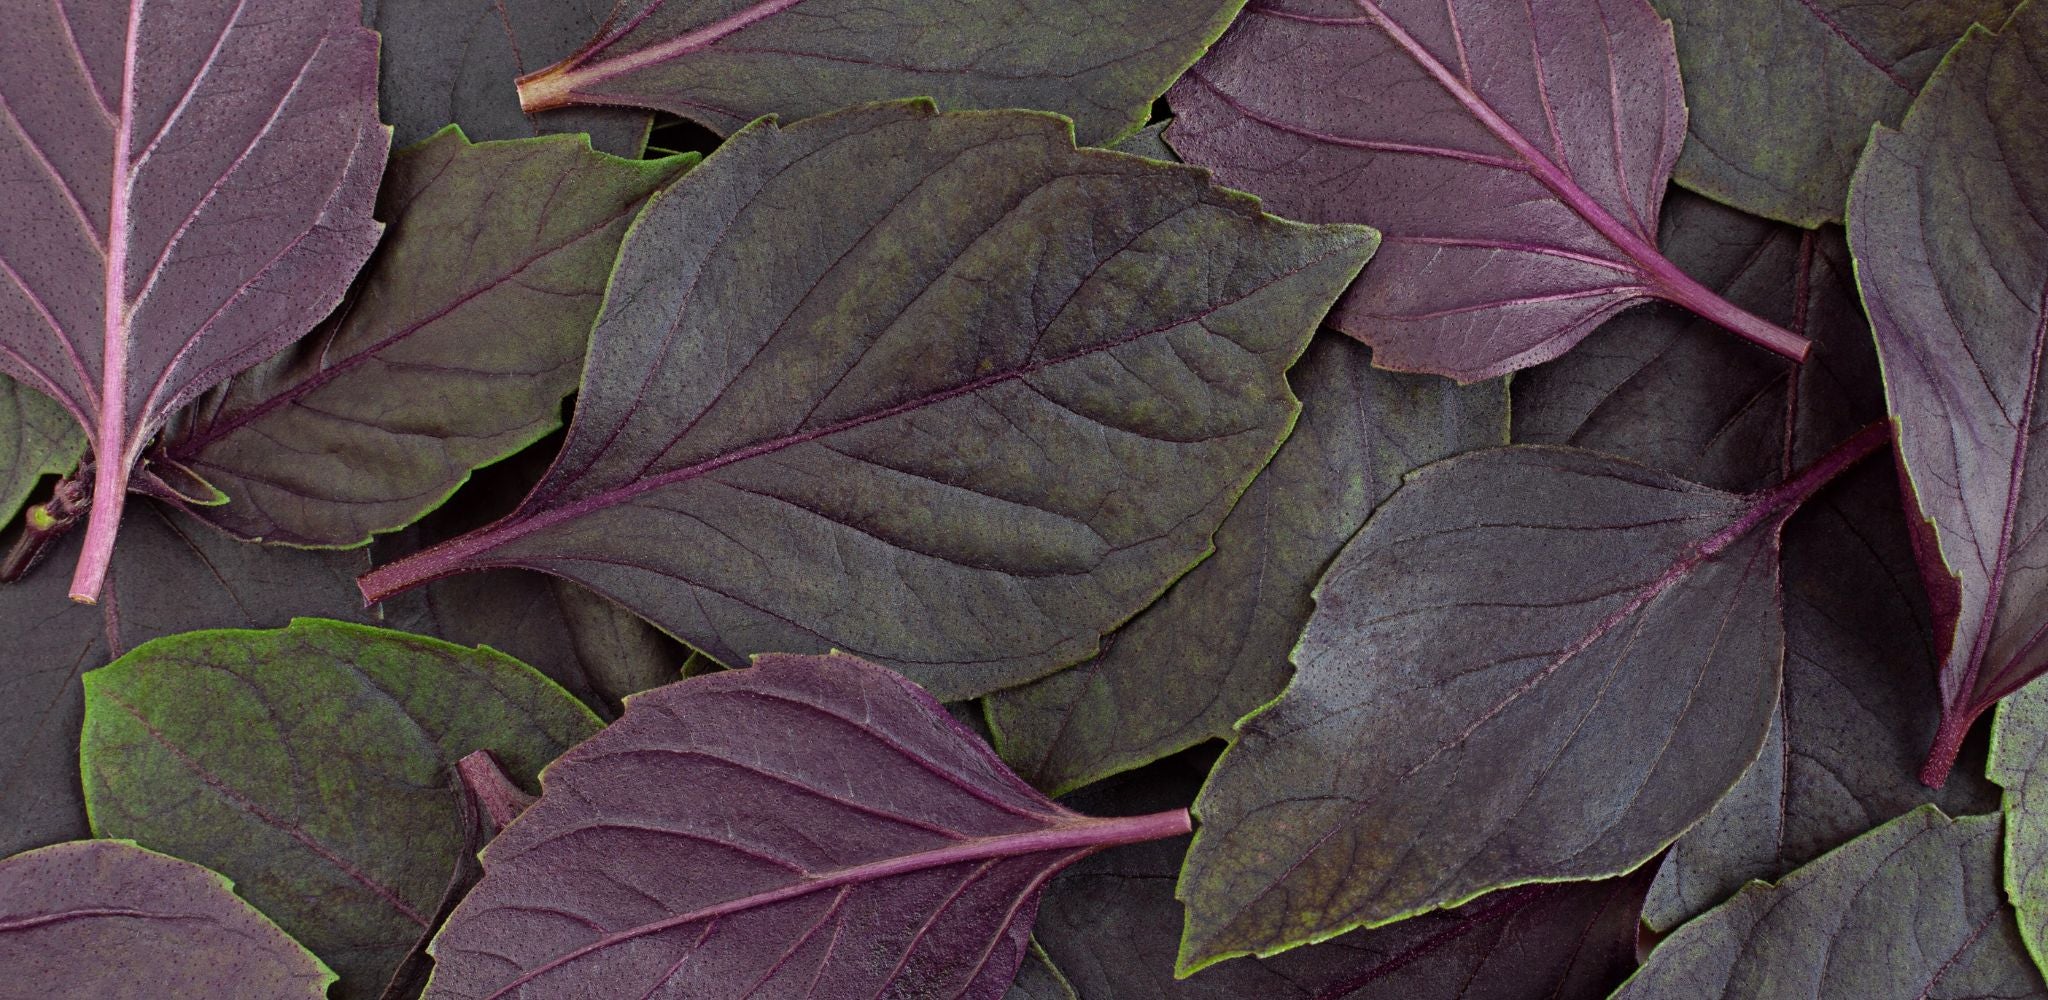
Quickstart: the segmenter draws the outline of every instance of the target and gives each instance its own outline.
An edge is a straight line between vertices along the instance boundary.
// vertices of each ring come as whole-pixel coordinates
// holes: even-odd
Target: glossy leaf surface
[[[1870,832],[1771,885],[1753,882],[1728,902],[1677,930],[1654,949],[1643,969],[1615,994],[1615,1000],[1772,998],[1776,1000],[1973,1000],[2042,996],[2048,989],[2022,949],[2011,910],[2000,896],[1997,872],[2000,822],[1997,816],[1951,819],[1927,805]]]
[[[641,110],[583,108],[527,113],[520,109],[515,78],[570,54],[605,23],[618,4],[612,0],[363,0],[363,23],[381,32],[380,104],[383,118],[395,127],[395,145],[402,148],[429,137],[451,123],[477,141],[525,138],[544,134],[588,132],[594,148],[623,157],[639,157],[648,134],[651,115]]]
[[[1899,452],[1921,524],[1921,560],[1937,612],[1943,721],[1922,779],[1939,786],[1971,722],[1998,699],[2048,668],[2048,488],[2048,454],[2033,439],[2048,411],[2037,399],[2048,334],[2048,176],[2032,165],[2048,161],[2048,93],[2037,84],[2048,71],[2048,6],[2028,4],[1996,35],[1977,29],[1958,47],[1924,89],[1900,131],[1877,129],[1855,177],[1849,235],[1884,366],[1887,397],[1899,429]]]
[[[2010,696],[1998,707],[1989,772],[1990,778],[2004,788],[2003,812],[2006,825],[2002,870],[2007,897],[2017,911],[2019,930],[2038,967],[2048,967],[2048,690],[2036,683]]]
[[[1669,28],[1643,0],[1576,0],[1538,4],[1496,0],[1254,0],[1233,30],[1168,95],[1177,117],[1166,138],[1186,161],[1215,169],[1221,182],[1262,196],[1276,213],[1305,220],[1370,222],[1386,235],[1375,265],[1341,302],[1332,324],[1374,346],[1379,365],[1479,380],[1555,358],[1620,310],[1655,297],[1673,301],[1781,354],[1803,356],[1805,341],[1721,299],[1657,252],[1658,210],[1682,141],[1686,115]]]
[[[43,3],[12,10],[0,46],[0,170],[11,182],[0,220],[0,369],[60,401],[88,433],[95,462],[94,501],[72,594],[83,601],[98,598],[134,464],[170,412],[306,332],[334,306],[378,239],[371,208],[391,133],[378,122],[375,98],[377,35],[358,26],[355,4],[305,0],[252,4],[215,0],[167,6],[128,2]]]
[[[81,751],[86,799],[94,830],[207,865],[235,880],[242,894],[342,974],[336,997],[376,997],[405,952],[427,931],[466,841],[461,807],[448,779],[454,763],[476,749],[490,749],[516,776],[528,781],[560,752],[598,730],[598,720],[572,698],[525,665],[488,649],[468,649],[417,636],[331,621],[300,619],[280,630],[195,632],[156,640],[85,676],[86,712]]]
[[[42,848],[0,861],[0,968],[6,969],[5,994],[15,997],[91,997],[97,1000],[323,1000],[335,976],[327,967],[234,893],[230,881],[200,866],[118,841],[78,841]]]
[[[175,419],[160,452],[227,495],[228,503],[198,510],[199,515],[241,537],[299,545],[350,546],[409,523],[446,499],[475,467],[506,457],[559,425],[562,399],[577,387],[591,321],[595,319],[620,241],[649,194],[694,163],[694,154],[650,162],[621,160],[592,152],[581,136],[473,144],[452,128],[394,156],[380,195],[379,214],[391,228],[340,316],[283,354],[235,378]]]
[[[1287,224],[1185,167],[1071,146],[1062,119],[1026,112],[936,113],[924,102],[869,106],[784,127],[754,125],[654,200],[627,241],[596,328],[572,427],[557,463],[519,509],[493,525],[369,574],[362,589],[373,600],[450,573],[493,567],[537,568],[591,587],[728,665],[759,651],[843,649],[902,669],[946,699],[1031,680],[1094,653],[1101,635],[1140,609],[1207,551],[1216,525],[1291,424],[1298,406],[1281,375],[1376,242],[1368,229]]]
[[[1458,453],[1504,443],[1507,427],[1506,385],[1498,382],[1461,388],[1442,379],[1374,370],[1369,350],[1345,338],[1325,333],[1289,373],[1290,386],[1304,399],[1302,415],[1290,437],[1225,519],[1216,536],[1217,552],[1177,582],[1159,601],[1107,637],[1102,655],[1042,680],[995,693],[985,703],[1004,760],[1037,786],[1057,794],[1213,738],[1228,737],[1235,721],[1278,696],[1292,673],[1287,659],[1313,608],[1309,592],[1335,555],[1411,469]]]
[[[69,415],[55,402],[13,380],[0,375],[0,527],[12,521],[44,475],[63,475],[75,469],[85,449],[84,439]]]
[[[1029,926],[1043,882],[1061,868],[1100,848],[1187,832],[1185,810],[1129,819],[1095,820],[1054,805],[1006,770],[982,742],[915,686],[873,663],[837,655],[760,657],[753,667],[680,682],[631,699],[625,717],[547,768],[541,797],[484,851],[485,878],[456,911],[431,948],[437,964],[427,998],[623,995],[656,998],[768,996],[947,996],[983,1000],[1003,997],[1025,953]]]
[[[1678,182],[1748,211],[1805,226],[1840,220],[1847,202],[1850,176],[1873,123],[1895,124],[1943,55],[1973,22],[1996,25],[2014,5],[2010,0],[1946,0],[1937,4],[1907,0],[1765,0],[1743,4],[1717,0],[1652,0],[1659,12],[1671,20],[1690,111],[1689,132],[1675,171]]]
[[[1707,813],[1757,756],[1776,702],[1783,647],[1778,585],[1778,529],[1797,504],[1846,464],[1884,443],[1880,426],[1782,486],[1747,497],[1719,492],[1624,461],[1570,449],[1519,447],[1474,453],[1423,468],[1378,511],[1317,584],[1315,612],[1294,655],[1297,677],[1274,705],[1244,720],[1196,806],[1203,823],[1177,891],[1190,910],[1180,965],[1188,972],[1233,954],[1261,954],[1466,901],[1485,891],[1532,881],[1599,877],[1633,870]]]
[[[1035,108],[1071,116],[1083,144],[1110,143],[1143,125],[1153,100],[1222,33],[1244,0],[1084,0],[1048,5],[1022,0],[966,0],[942,5],[913,0],[624,0],[604,28],[565,60],[520,80],[522,106],[535,111],[572,104],[657,108],[693,120],[723,135],[767,113],[795,120],[865,101],[928,96],[946,108]]]

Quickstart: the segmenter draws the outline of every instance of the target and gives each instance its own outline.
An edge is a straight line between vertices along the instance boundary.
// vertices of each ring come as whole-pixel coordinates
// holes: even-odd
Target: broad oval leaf
[[[2000,819],[1993,815],[1950,820],[1931,804],[1893,820],[1772,884],[1751,883],[1726,903],[1678,929],[1653,950],[1642,970],[1614,994],[1615,1000],[1748,1000],[1766,996],[1776,1000],[1967,1000],[2048,995],[2048,986],[2026,958],[2011,911],[2000,895],[1997,873]]]
[[[2037,396],[2048,366],[2048,173],[2036,168],[2048,158],[2048,92],[2036,84],[2048,70],[2048,5],[2023,5],[1999,33],[1974,29],[1929,81],[1900,130],[1877,129],[1854,178],[1849,233],[1884,368],[1888,401],[1899,431],[1899,453],[1921,528],[1918,552],[1934,598],[1941,649],[1942,724],[1921,778],[1938,787],[1971,723],[2001,697],[2048,669],[2048,560],[2048,455],[2032,437],[2048,414]]]
[[[157,454],[207,481],[229,500],[195,513],[242,538],[308,546],[351,546],[407,524],[442,503],[475,467],[496,461],[532,443],[560,423],[561,400],[576,388],[588,335],[621,240],[650,193],[695,163],[694,153],[647,163],[594,153],[582,136],[472,144],[453,127],[394,156],[379,196],[379,214],[391,228],[339,316],[287,351],[233,379],[173,419]]]
[[[198,865],[146,850],[124,841],[79,841],[42,848],[0,861],[0,968],[6,969],[5,993],[15,997],[91,997],[97,1000],[323,1000],[335,974],[256,910],[233,894],[231,881]]]
[[[566,59],[518,81],[522,106],[533,112],[574,104],[657,108],[690,119],[724,135],[765,114],[804,118],[859,102],[929,95],[948,108],[1035,108],[1069,115],[1085,144],[1110,143],[1143,125],[1153,101],[1223,32],[1244,0],[1098,0],[1045,4],[1022,0],[961,0],[941,4],[909,0],[624,0],[602,29]]]
[[[1101,848],[1187,832],[1186,810],[1120,819],[1090,819],[1050,802],[1004,768],[992,752],[930,697],[892,671],[835,653],[824,657],[764,655],[751,668],[692,679],[635,696],[623,718],[546,769],[541,798],[484,850],[485,878],[454,912],[432,947],[437,966],[426,995],[433,1000],[601,995],[679,998],[715,985],[723,996],[940,996],[992,1000],[1006,992],[1023,957],[1039,890],[1057,870]]]
[[[85,450],[85,441],[69,415],[55,401],[0,374],[0,527],[9,524],[45,475],[65,475],[76,468]]]
[[[449,778],[453,764],[474,750],[488,749],[518,777],[529,782],[543,765],[599,728],[597,717],[531,668],[487,648],[467,649],[432,639],[334,621],[299,619],[282,629],[202,631],[158,639],[85,676],[86,710],[80,753],[88,809],[96,835],[125,838],[206,865],[237,881],[243,895],[335,968],[342,976],[337,998],[376,997],[408,950],[427,931],[466,841],[461,805]]]
[[[1374,346],[1377,365],[1479,380],[1555,358],[1620,309],[1655,298],[1676,302],[1763,346],[1799,360],[1807,342],[1723,299],[1673,265],[1655,248],[1658,210],[1684,131],[1685,111],[1669,29],[1644,0],[1572,0],[1538,4],[1501,0],[1254,0],[1236,26],[1168,95],[1177,117],[1166,138],[1186,161],[1214,169],[1223,182],[1259,195],[1281,214],[1310,221],[1368,221],[1386,234],[1376,263],[1338,306],[1333,325]]]
[[[2006,895],[2017,911],[2019,930],[2038,967],[2048,970],[2048,804],[2043,803],[2048,794],[2048,686],[2033,684],[2004,699],[1997,711],[1988,776],[2005,790],[2002,808],[2006,826],[2002,868]]]
[[[1945,52],[1975,22],[1998,24],[2014,6],[2011,0],[1875,0],[1761,0],[1742,4],[1725,0],[1652,0],[1659,12],[1671,20],[1691,113],[1686,141],[1676,167],[1676,179],[1688,187],[1745,210],[1806,227],[1842,218],[1852,172],[1873,123],[1896,123]]]
[[[618,0],[363,0],[363,23],[381,32],[380,103],[383,118],[395,127],[395,143],[402,147],[426,139],[448,124],[457,124],[474,140],[502,140],[563,133],[588,132],[593,148],[623,157],[639,157],[645,145],[652,114],[637,109],[579,108],[527,113],[520,108],[515,78],[568,55],[606,23]]]
[[[1102,634],[1132,615],[1207,552],[1216,525],[1292,423],[1297,407],[1282,374],[1375,244],[1363,227],[1306,227],[1259,213],[1256,201],[1211,187],[1203,171],[1072,145],[1065,120],[1030,112],[936,113],[926,101],[864,107],[787,126],[755,124],[654,199],[625,243],[593,338],[574,420],[555,466],[519,509],[493,525],[367,574],[361,584],[372,600],[450,573],[493,567],[537,568],[591,587],[729,665],[759,651],[843,649],[900,669],[948,700],[1030,680],[1093,654]]]
[[[1888,438],[1880,424],[1786,484],[1748,498],[1709,489],[1631,463],[1576,450],[1522,446],[1475,453],[1425,467],[1374,514],[1316,587],[1316,610],[1294,654],[1298,674],[1280,700],[1244,721],[1197,803],[1202,824],[1177,891],[1189,909],[1180,967],[1186,973],[1235,954],[1268,954],[1360,926],[1375,926],[1519,883],[1623,874],[1648,860],[1706,813],[1757,757],[1776,703],[1783,646],[1777,575],[1779,526],[1810,492]]]
[[[1161,599],[1107,637],[1098,657],[1031,684],[994,693],[984,703],[1003,758],[1036,786],[1056,795],[1230,732],[1234,722],[1278,696],[1291,673],[1287,658],[1312,610],[1310,590],[1335,555],[1411,469],[1461,452],[1504,443],[1507,427],[1506,384],[1497,382],[1463,389],[1437,378],[1374,370],[1368,350],[1341,336],[1320,336],[1288,378],[1304,402],[1297,427],[1217,530],[1216,553],[1176,582]]]
[[[334,306],[378,239],[371,207],[391,135],[375,112],[377,35],[358,26],[356,5],[325,0],[209,0],[168,6],[126,2],[35,4],[10,11],[0,44],[0,157],[11,186],[0,211],[0,369],[59,400],[88,432],[95,469],[86,543],[70,592],[80,601],[98,598],[134,465],[170,412],[305,333]]]

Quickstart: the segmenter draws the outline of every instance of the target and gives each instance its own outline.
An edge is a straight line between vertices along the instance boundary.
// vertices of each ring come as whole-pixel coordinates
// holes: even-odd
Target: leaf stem
[[[118,454],[95,462],[94,484],[86,517],[87,525],[83,548],[73,576],[70,592],[72,601],[96,605],[108,570],[128,490],[128,465]]]
[[[1811,353],[1811,341],[1741,308],[1686,274],[1660,255],[1653,259],[1638,258],[1652,271],[1653,287],[1659,296],[1684,307],[1753,343],[1797,363],[1803,363]]]
[[[1978,708],[1954,713],[1944,710],[1932,745],[1919,774],[1920,783],[1931,789],[1939,789],[1943,787],[1951,772],[1965,738],[1982,709]]]

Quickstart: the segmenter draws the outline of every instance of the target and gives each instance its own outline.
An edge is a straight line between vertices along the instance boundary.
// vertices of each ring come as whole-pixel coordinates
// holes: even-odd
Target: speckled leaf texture
[[[448,124],[456,124],[477,141],[525,138],[543,134],[588,133],[595,149],[623,157],[638,157],[644,148],[652,115],[637,109],[579,108],[527,113],[520,108],[515,79],[569,55],[604,25],[618,4],[614,0],[363,0],[363,23],[381,32],[380,102],[383,119],[395,127],[395,145],[403,147],[428,138]]]
[[[17,998],[91,997],[95,1000],[322,1000],[335,976],[321,962],[232,892],[232,882],[205,868],[120,841],[81,841],[46,847],[0,861],[0,967],[7,971],[0,993]]]
[[[1924,806],[1866,834],[1771,885],[1753,882],[1728,902],[1677,930],[1652,951],[1643,969],[1615,994],[1615,1000],[1753,1000],[2002,1000],[2048,996],[2048,989],[2022,949],[2011,910],[2000,896],[1997,873],[2000,820],[1995,816],[1950,819],[1933,806]]]
[[[1245,0],[1077,0],[1052,4],[1022,0],[655,0],[624,0],[604,28],[565,60],[520,80],[521,105],[533,111],[573,104],[657,108],[726,134],[765,114],[802,118],[865,101],[928,96],[945,108],[1035,108],[1069,115],[1083,144],[1112,143],[1145,123],[1152,103],[1223,32]]]
[[[0,585],[0,739],[0,854],[89,836],[80,783],[78,748],[84,698],[79,676],[152,638],[202,628],[279,626],[298,613],[368,620],[351,580],[370,564],[363,553],[320,553],[244,545],[152,500],[135,503],[100,606],[77,605],[67,598],[68,566],[83,542],[75,533],[57,544],[49,558],[19,583]]]
[[[502,459],[559,426],[562,399],[576,389],[593,322],[621,240],[649,195],[697,161],[694,153],[655,161],[628,161],[593,152],[581,135],[473,144],[452,127],[394,156],[379,197],[379,215],[391,228],[340,315],[290,350],[235,378],[175,418],[158,453],[202,478],[229,498],[196,513],[242,538],[309,546],[351,546],[409,523],[443,502],[478,466]]]
[[[1996,34],[1975,28],[1932,77],[1899,130],[1877,129],[1854,178],[1849,235],[1884,366],[1887,397],[1898,428],[1900,456],[1921,524],[1919,551],[1937,613],[1943,722],[1922,778],[1938,786],[1971,723],[1998,699],[2048,668],[2048,502],[2048,451],[2034,446],[2048,410],[2038,399],[2048,330],[2048,170],[2048,33],[2048,6],[2030,2]]]
[[[1643,0],[1450,0],[1254,0],[1231,31],[1168,95],[1177,118],[1165,138],[1188,162],[1216,169],[1220,182],[1260,195],[1276,213],[1303,220],[1368,222],[1384,231],[1385,243],[1374,265],[1338,306],[1333,325],[1373,346],[1382,366],[1480,380],[1554,358],[1629,305],[1659,298],[1677,302],[1749,339],[1796,358],[1806,350],[1804,340],[1725,301],[1658,253],[1657,216],[1683,137],[1686,115],[1669,28]]]
[[[1440,378],[1372,370],[1369,350],[1335,333],[1324,333],[1288,376],[1303,401],[1303,414],[1286,442],[1226,518],[1216,535],[1217,553],[1181,579],[1156,603],[1106,638],[1101,656],[1032,684],[995,693],[985,703],[1004,760],[1035,785],[1056,795],[1213,738],[1228,737],[1235,721],[1279,695],[1291,673],[1287,657],[1313,610],[1309,592],[1335,555],[1411,469],[1461,452],[1505,443],[1508,411],[1504,382],[1462,388]]]
[[[1065,120],[1031,112],[936,113],[927,101],[857,108],[783,127],[767,120],[745,130],[652,201],[624,245],[593,339],[571,429],[552,470],[516,512],[490,526],[373,572],[361,582],[373,600],[450,573],[505,566],[544,570],[592,588],[730,666],[757,652],[845,650],[902,670],[946,700],[1029,681],[1094,654],[1101,635],[1135,614],[1206,553],[1217,524],[1293,423],[1298,406],[1282,375],[1377,241],[1364,227],[1307,227],[1262,214],[1254,200],[1212,187],[1201,170],[1072,146]]]
[[[2032,684],[2002,701],[1997,711],[1988,776],[2004,788],[2003,812],[2006,825],[2002,874],[2008,899],[2017,910],[2020,932],[2037,965],[2048,970],[2048,800],[2048,728],[2048,686]]]
[[[123,838],[208,866],[235,880],[243,895],[341,973],[336,998],[377,997],[406,952],[426,933],[466,841],[462,807],[450,771],[456,760],[487,748],[518,778],[529,782],[545,763],[598,730],[598,718],[532,669],[490,649],[466,649],[432,639],[334,621],[300,619],[281,629],[194,632],[155,640],[85,677],[86,711],[80,754],[88,809],[96,835]]]
[[[1053,873],[1098,849],[1187,832],[1185,810],[1121,819],[1092,819],[1053,804],[1005,769],[990,749],[930,697],[895,673],[849,656],[761,656],[752,667],[683,681],[633,698],[623,718],[546,769],[541,798],[484,850],[485,878],[457,909],[431,947],[437,966],[426,995],[433,1000],[619,995],[665,1000],[753,997],[862,996],[996,1000],[1007,991],[1023,958],[1039,892]]]
[[[1780,711],[1758,760],[1708,817],[1682,837],[1662,862],[1643,915],[1651,926],[1664,931],[1725,900],[1749,880],[1773,878],[1924,802],[1934,801],[1953,814],[1989,811],[1996,793],[1974,774],[1961,774],[1937,795],[1919,783],[1914,769],[1938,723],[1934,640],[1890,462],[1873,459],[1817,494],[1786,526],[1784,548],[1786,662]],[[1802,230],[1747,215],[1681,192],[1667,204],[1663,235],[1666,253],[1735,302],[1813,339],[1818,348],[1807,364],[1795,366],[1727,340],[1699,335],[1703,322],[1671,307],[1654,307],[1618,318],[1564,357],[1516,376],[1513,395],[1516,441],[1581,446],[1631,459],[1719,489],[1752,490],[1772,484],[1885,413],[1875,348],[1858,300],[1840,229]]]
[[[44,475],[64,475],[75,469],[85,450],[85,441],[76,424],[57,402],[0,374],[0,526],[12,521]]]
[[[89,434],[95,469],[86,545],[71,589],[74,597],[91,601],[100,591],[133,468],[168,413],[310,330],[337,302],[379,238],[371,208],[391,133],[377,121],[376,34],[357,25],[357,5],[326,0],[279,0],[258,4],[208,0],[174,5],[66,0],[13,9],[0,43],[0,172],[10,179],[9,196],[0,200],[0,370],[59,400]]]
[[[1879,426],[1781,486],[1746,497],[1713,490],[1622,460],[1571,449],[1522,446],[1471,453],[1417,471],[1350,542],[1315,589],[1315,612],[1293,656],[1298,673],[1280,700],[1244,721],[1197,802],[1202,824],[1176,892],[1189,908],[1180,968],[1184,972],[1241,954],[1271,955],[1288,947],[1462,903],[1486,891],[1527,882],[1620,875],[1648,860],[1706,813],[1758,756],[1776,704],[1783,649],[1777,532],[1790,512],[1844,463],[1884,443]]]
[[[1873,123],[1895,124],[1943,55],[1973,22],[1998,24],[2014,6],[2011,0],[1762,0],[1650,0],[1672,23],[1690,111],[1689,132],[1674,175],[1681,184],[1748,211],[1807,227],[1843,218],[1850,178]]]

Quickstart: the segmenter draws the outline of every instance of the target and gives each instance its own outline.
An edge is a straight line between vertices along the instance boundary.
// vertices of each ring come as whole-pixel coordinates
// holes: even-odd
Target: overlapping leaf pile
[[[2048,449],[2048,9],[2037,0],[1075,0],[496,0],[65,2],[10,9],[0,36],[0,967],[0,997],[405,999],[894,997],[978,1000],[2048,998]]]

